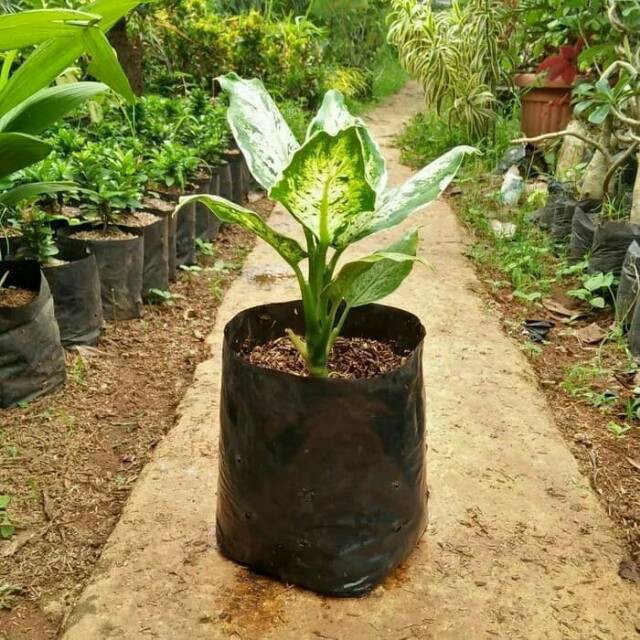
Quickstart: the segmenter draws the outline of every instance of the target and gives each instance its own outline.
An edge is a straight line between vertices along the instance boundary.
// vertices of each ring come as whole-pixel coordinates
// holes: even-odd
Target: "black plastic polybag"
[[[176,255],[176,218],[173,214],[177,203],[157,198],[147,198],[144,202],[145,209],[151,213],[160,217],[165,220],[167,240],[167,251],[168,277],[170,281],[175,281],[177,272]]]
[[[93,227],[83,227],[62,228],[58,232],[58,243],[62,249],[78,247],[87,247],[95,256],[98,267],[104,318],[109,321],[118,320],[126,320],[140,317],[143,311],[142,292],[144,253],[143,238],[139,236],[114,240],[84,240],[73,236],[80,230]]]
[[[3,286],[23,288],[37,293],[36,299],[26,306],[15,308],[0,308],[0,407],[5,408],[23,401],[27,401],[52,390],[65,381],[65,361],[57,324],[54,315],[54,308],[48,285],[35,261],[2,261],[0,265],[0,280],[9,272]]]
[[[176,263],[177,267],[196,264],[196,249],[195,242],[196,224],[195,203],[192,202],[180,209],[178,213],[174,215],[176,229],[175,233],[176,241]]]
[[[571,236],[573,218],[578,206],[577,200],[567,196],[559,196],[552,204],[548,205],[548,209],[552,212],[550,229],[551,237],[554,242],[565,242]]]
[[[282,303],[253,308],[236,316],[225,329],[221,402],[220,475],[218,491],[217,532],[220,550],[228,557],[255,570],[319,592],[337,596],[358,596],[370,590],[409,556],[425,530],[427,519],[426,455],[422,363],[424,328],[414,315],[377,304],[352,311],[342,335],[397,341],[398,350],[410,352],[400,369],[376,378],[356,381],[304,378],[251,365],[240,353],[245,343],[258,344],[283,335],[287,328],[303,332],[300,303]]]
[[[245,195],[244,181],[243,158],[241,152],[238,150],[229,150],[223,156],[229,165],[231,176],[231,201],[237,204],[243,204]]]
[[[623,323],[628,324],[632,317],[633,311],[635,307],[638,295],[640,276],[640,245],[635,241],[630,245],[625,258],[622,269],[615,303],[616,311],[616,321]]]
[[[164,291],[169,288],[169,256],[168,233],[168,218],[157,217],[156,221],[143,227],[123,225],[119,226],[126,232],[143,238],[143,272],[142,295],[143,299],[148,300],[150,290],[154,289]]]
[[[570,262],[575,264],[583,260],[587,254],[591,251],[593,244],[596,224],[598,220],[599,214],[595,212],[589,212],[582,209],[578,208],[573,218],[569,252]]]
[[[103,322],[100,280],[95,256],[89,252],[87,247],[76,246],[63,249],[58,257],[68,262],[54,267],[43,267],[43,272],[47,280],[54,302],[55,316],[59,327],[62,344],[67,347],[79,345],[95,345],[98,340]]]
[[[596,273],[600,272],[605,273],[611,272],[618,276],[621,272],[622,267],[628,248],[633,241],[640,241],[640,225],[634,224],[624,221],[606,221],[597,226],[595,231],[591,257],[589,263],[589,273]]]
[[[203,204],[199,202],[195,204],[195,238],[208,241],[209,220],[212,216],[208,208]],[[209,174],[205,176],[203,175],[193,181],[194,187],[192,193],[199,194],[211,194],[211,182],[212,178]]]

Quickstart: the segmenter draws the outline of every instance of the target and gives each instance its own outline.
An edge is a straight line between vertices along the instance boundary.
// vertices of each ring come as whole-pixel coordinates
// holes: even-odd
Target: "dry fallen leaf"
[[[575,331],[575,336],[580,343],[591,345],[600,343],[606,336],[607,332],[600,327],[597,323],[593,323]]]
[[[640,471],[640,462],[639,462],[628,457],[627,456],[627,460],[631,466]]]

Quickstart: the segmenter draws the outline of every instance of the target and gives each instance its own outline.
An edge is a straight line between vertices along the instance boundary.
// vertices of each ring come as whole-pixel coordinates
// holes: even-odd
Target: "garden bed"
[[[223,293],[241,268],[242,262],[253,243],[251,235],[226,225],[216,242],[214,255],[201,260],[202,270],[193,267],[181,274],[167,304],[146,306],[143,319],[109,324],[98,346],[67,352],[68,384],[62,389],[33,403],[5,411],[0,422],[0,453],[5,471],[2,490],[13,498],[7,511],[16,534],[0,545],[0,638],[39,640],[54,638],[90,574],[138,476],[159,441],[174,424],[176,409],[192,378],[196,365],[210,355],[204,340],[212,328]],[[251,207],[266,214],[272,205],[264,199]]]
[[[576,300],[566,296],[566,291],[580,286],[576,276],[565,276],[555,284],[541,284],[544,294],[534,291],[536,280],[541,283],[562,264],[552,254],[550,242],[544,243],[544,235],[534,231],[535,237],[530,246],[523,242],[519,249],[514,248],[510,264],[496,257],[495,239],[485,228],[486,220],[493,215],[488,195],[492,190],[485,184],[464,187],[462,198],[450,199],[472,235],[472,244],[468,253],[475,265],[484,288],[481,292],[489,305],[501,314],[505,331],[516,340],[530,360],[557,424],[587,479],[608,513],[619,527],[628,546],[629,556],[621,559],[620,576],[640,583],[640,504],[636,498],[640,493],[640,424],[635,389],[640,386],[640,369],[627,352],[624,338],[615,330],[614,313],[611,307],[600,311],[590,310]],[[554,325],[542,341],[534,341],[524,324],[531,320]],[[520,291],[508,281],[516,268],[533,277]],[[479,220],[468,204],[482,200],[483,219]]]

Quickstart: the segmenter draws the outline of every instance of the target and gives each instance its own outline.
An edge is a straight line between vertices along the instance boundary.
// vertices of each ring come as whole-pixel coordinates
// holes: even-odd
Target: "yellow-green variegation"
[[[253,232],[271,245],[292,268],[300,285],[305,322],[305,338],[291,335],[292,341],[302,354],[311,375],[326,376],[328,357],[350,310],[382,299],[397,289],[417,262],[418,234],[412,230],[392,246],[338,268],[341,256],[349,245],[376,232],[396,226],[438,197],[454,178],[466,154],[475,152],[471,147],[459,146],[429,165],[400,187],[387,189],[387,173],[384,158],[363,121],[349,113],[339,91],[328,92],[318,113],[310,124],[305,141],[300,146],[260,80],[243,80],[233,73],[217,79],[230,98],[228,118],[232,131],[254,177],[267,191],[270,198],[281,203],[303,228],[306,246],[277,232],[253,212],[216,196],[196,195],[182,199],[178,209],[194,201],[203,203],[221,220],[236,223]],[[308,267],[303,271],[301,263],[306,259]]]

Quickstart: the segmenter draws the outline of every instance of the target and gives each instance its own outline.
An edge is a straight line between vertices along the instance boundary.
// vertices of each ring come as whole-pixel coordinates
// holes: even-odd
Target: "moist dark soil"
[[[215,243],[215,255],[201,260],[202,272],[180,274],[179,281],[171,287],[175,297],[171,303],[146,307],[144,319],[108,324],[97,348],[82,347],[67,353],[67,385],[25,406],[0,411],[0,495],[12,496],[7,514],[17,531],[6,541],[0,540],[0,640],[53,640],[88,579],[140,473],[158,443],[175,423],[177,407],[190,383],[196,366],[210,355],[205,336],[211,331],[223,293],[239,272],[247,254],[254,243],[254,237],[232,226],[226,226]],[[273,206],[264,199],[251,207],[266,216]],[[158,536],[170,531],[170,521],[159,527]],[[213,266],[221,260],[227,268],[222,272]]]
[[[344,379],[367,379],[386,374],[399,368],[408,354],[398,354],[396,345],[362,338],[338,338],[331,353],[328,365],[330,377]],[[309,375],[302,357],[288,337],[281,337],[262,345],[245,347],[244,355],[249,362],[257,366],[307,378]]]
[[[34,291],[18,288],[9,287],[11,288],[0,288],[0,308],[16,308],[28,305],[36,299],[37,295]]]
[[[126,227],[142,228],[143,227],[149,226],[159,221],[158,216],[148,212],[136,212],[124,217],[119,224]]]
[[[100,228],[101,229],[84,230],[73,234],[72,237],[76,239],[90,241],[112,241],[127,240],[136,238],[136,236],[125,232],[116,227],[109,227],[107,230]]]

